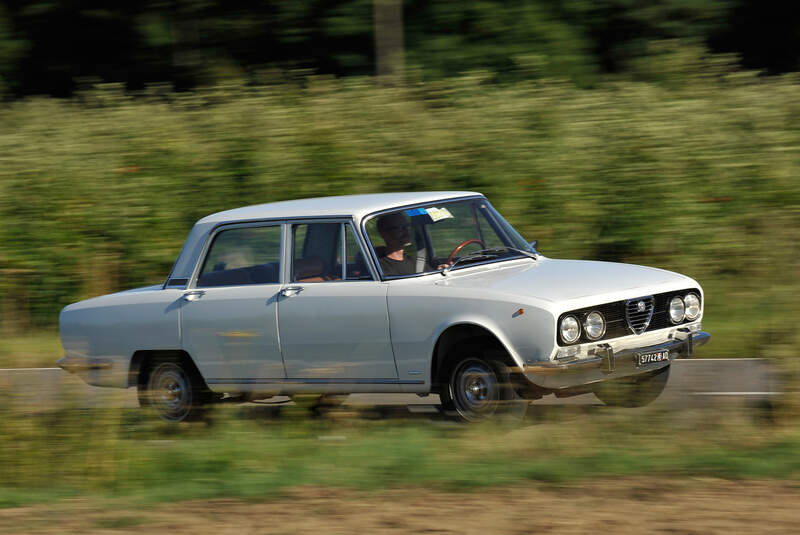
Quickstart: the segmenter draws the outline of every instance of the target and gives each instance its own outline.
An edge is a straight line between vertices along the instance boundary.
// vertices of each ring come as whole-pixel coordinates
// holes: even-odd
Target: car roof
[[[370,213],[402,206],[432,202],[455,198],[481,195],[480,193],[468,191],[434,191],[430,192],[413,192],[372,194],[337,196],[291,200],[243,207],[212,214],[201,219],[197,224],[249,221],[262,219],[347,216],[359,220]]]
[[[172,269],[170,279],[188,279],[202,251],[206,238],[213,229],[222,224],[271,219],[278,219],[322,217],[351,217],[357,222],[370,213],[410,205],[430,203],[457,198],[481,196],[481,193],[466,191],[432,191],[432,192],[368,194],[291,200],[250,206],[219,212],[200,219],[193,227]]]

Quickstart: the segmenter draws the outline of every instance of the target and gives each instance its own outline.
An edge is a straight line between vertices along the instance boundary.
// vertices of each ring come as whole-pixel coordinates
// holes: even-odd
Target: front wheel
[[[483,421],[502,413],[507,413],[512,407],[521,409],[524,405],[515,399],[515,395],[509,381],[508,376],[502,364],[476,357],[471,357],[459,362],[452,368],[447,385],[443,388],[441,393],[442,407],[445,413],[454,413],[459,419],[469,422]],[[527,402],[523,407],[527,410]]]
[[[654,372],[643,376],[627,378],[598,384],[594,389],[595,395],[608,406],[629,407],[629,408],[645,406],[654,401],[663,392],[668,380],[671,366],[666,366]]]
[[[208,392],[202,383],[183,363],[176,361],[161,361],[153,364],[150,368],[145,381],[139,383],[139,397],[141,405],[150,407],[162,420],[173,423],[197,419],[203,412],[209,400]]]

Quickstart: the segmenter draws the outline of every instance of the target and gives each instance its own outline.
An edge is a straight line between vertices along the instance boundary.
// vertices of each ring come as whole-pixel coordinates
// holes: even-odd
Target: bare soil
[[[114,507],[85,500],[74,500],[23,508],[0,509],[0,533],[78,533],[82,534],[167,533],[171,535],[207,533],[240,535],[247,534],[349,534],[414,533],[470,535],[475,534],[629,534],[656,533],[679,534],[800,534],[800,481],[733,481],[695,478],[681,479],[625,478],[559,486],[535,484],[462,493],[449,493],[419,489],[406,489],[369,493],[327,488],[297,488],[274,500],[210,500],[181,502],[148,507]]]

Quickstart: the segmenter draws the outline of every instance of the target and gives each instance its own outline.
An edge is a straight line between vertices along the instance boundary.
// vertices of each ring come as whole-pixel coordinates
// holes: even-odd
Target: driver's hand
[[[442,270],[451,266],[453,264],[451,263],[442,263],[437,265],[437,270]]]

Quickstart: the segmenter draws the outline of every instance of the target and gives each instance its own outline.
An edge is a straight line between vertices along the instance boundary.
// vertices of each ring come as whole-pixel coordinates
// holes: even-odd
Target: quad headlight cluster
[[[696,320],[700,313],[700,301],[697,295],[692,292],[682,297],[678,296],[673,297],[670,301],[668,310],[670,321],[674,324],[680,323],[685,320],[691,321]]]
[[[606,324],[604,316],[598,311],[593,311],[586,315],[582,325],[575,316],[569,315],[563,318],[559,327],[562,340],[566,343],[570,344],[575,342],[580,338],[581,332],[584,332],[587,338],[592,341],[599,340],[605,334]]]
[[[560,345],[571,345],[580,342],[593,342],[601,340],[606,336],[613,337],[625,336],[630,333],[630,319],[625,311],[617,311],[611,307],[612,303],[568,312],[561,317],[558,326]],[[701,304],[698,290],[683,290],[677,295],[671,292],[656,295],[657,316],[653,321],[654,328],[659,329],[674,326],[686,322],[693,322],[699,318],[701,311]],[[610,327],[605,314],[610,314],[611,322]],[[666,318],[663,310],[666,306]],[[624,302],[618,305],[623,306]]]

